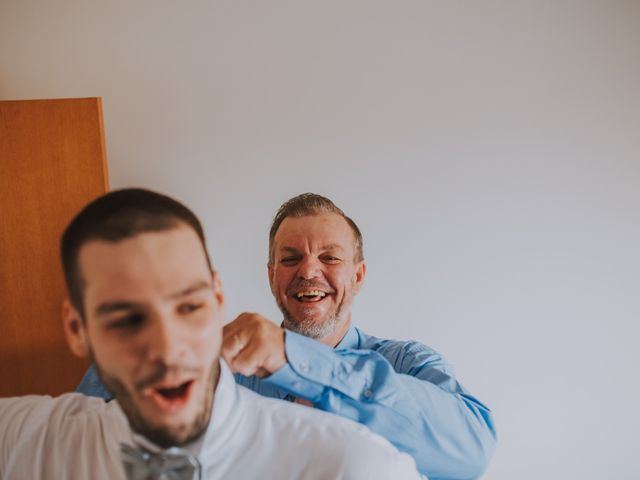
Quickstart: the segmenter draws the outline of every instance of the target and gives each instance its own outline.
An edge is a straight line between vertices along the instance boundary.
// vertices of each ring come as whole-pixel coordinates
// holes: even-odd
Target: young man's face
[[[103,382],[114,394],[128,417],[133,429],[161,446],[180,445],[196,438],[204,432],[209,420],[212,400],[219,371],[219,358],[223,317],[223,297],[219,283],[210,270],[199,238],[191,228],[183,225],[169,230],[142,234],[114,243],[91,240],[80,249],[79,264],[84,284],[85,335],[88,347],[98,367]]]
[[[358,292],[364,279],[364,262],[355,262],[355,235],[343,217],[332,213],[323,213],[315,215],[300,217],[286,217],[275,234],[273,245],[273,263],[269,267],[269,279],[272,292],[284,316],[284,327],[316,339],[338,341],[346,330],[350,316],[350,308],[353,298]]]

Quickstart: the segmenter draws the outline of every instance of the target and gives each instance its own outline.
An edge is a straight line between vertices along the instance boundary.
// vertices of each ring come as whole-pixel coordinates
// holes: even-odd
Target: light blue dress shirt
[[[452,367],[434,350],[418,342],[380,339],[366,334],[352,326],[334,350],[321,343],[290,331],[286,331],[285,346],[288,363],[273,374],[263,379],[234,375],[238,383],[266,396],[290,400],[298,397],[311,401],[316,408],[337,414],[361,423],[390,441],[400,450],[409,453],[416,461],[418,469],[432,480],[454,479],[459,480],[476,479],[484,472],[495,447],[496,437],[490,410],[467,392],[455,378]],[[76,390],[107,399],[112,397],[99,380],[95,368],[91,367]]]

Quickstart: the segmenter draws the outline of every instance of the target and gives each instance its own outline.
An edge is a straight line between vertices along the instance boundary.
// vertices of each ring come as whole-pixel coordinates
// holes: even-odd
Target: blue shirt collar
[[[358,329],[353,325],[351,325],[342,339],[335,347],[337,349],[341,348],[352,349],[360,349],[360,334]]]

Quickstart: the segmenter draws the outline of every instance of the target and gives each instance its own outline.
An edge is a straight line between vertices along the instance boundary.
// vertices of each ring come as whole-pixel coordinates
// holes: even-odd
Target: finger
[[[249,339],[245,339],[240,333],[236,333],[223,340],[222,348],[221,349],[221,354],[228,364],[232,363],[237,355],[248,345]]]
[[[259,371],[263,371],[264,359],[268,354],[268,353],[259,342],[252,342],[239,352],[232,360],[230,366],[234,373],[240,373],[246,376],[250,376],[255,374]]]
[[[226,339],[234,335],[243,328],[243,323],[241,318],[240,320],[240,316],[231,322],[223,326],[223,339]]]
[[[252,320],[253,321],[255,314],[245,312],[242,313],[231,322],[223,326],[223,339],[226,339],[230,337],[243,331],[248,329],[252,331],[254,329]]]
[[[223,327],[223,332],[222,336],[223,348],[227,343],[231,343],[233,341],[234,337],[238,337],[239,331],[238,327],[234,327],[227,329],[225,325],[225,327]]]
[[[255,375],[262,377],[269,375],[283,366],[286,362],[286,356],[284,350],[284,330],[277,328],[279,338],[270,337],[258,334],[251,337],[250,343],[235,356],[232,360],[232,368],[245,375]]]

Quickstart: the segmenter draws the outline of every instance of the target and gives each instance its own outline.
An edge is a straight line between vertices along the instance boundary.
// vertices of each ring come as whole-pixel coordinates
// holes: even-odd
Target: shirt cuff
[[[283,366],[271,375],[263,380],[287,391],[294,395],[299,396],[312,400],[319,398],[324,390],[325,386],[329,386],[333,375],[333,367],[335,354],[331,348],[317,341],[296,333],[286,330],[285,339],[285,350],[288,363]]]

